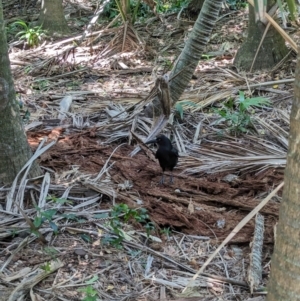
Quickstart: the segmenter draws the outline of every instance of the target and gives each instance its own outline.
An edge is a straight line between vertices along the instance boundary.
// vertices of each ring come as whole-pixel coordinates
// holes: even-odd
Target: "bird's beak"
[[[152,139],[154,140],[151,140],[147,142],[144,143],[146,144],[157,143],[156,139]]]

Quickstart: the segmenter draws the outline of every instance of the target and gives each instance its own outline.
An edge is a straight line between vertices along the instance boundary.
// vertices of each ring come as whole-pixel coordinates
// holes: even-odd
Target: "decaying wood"
[[[258,287],[262,280],[262,254],[264,235],[264,218],[261,214],[257,213],[255,220],[255,228],[253,240],[252,239],[251,246],[250,261],[248,271],[248,280],[247,278],[250,288],[251,295],[252,294],[254,290]]]

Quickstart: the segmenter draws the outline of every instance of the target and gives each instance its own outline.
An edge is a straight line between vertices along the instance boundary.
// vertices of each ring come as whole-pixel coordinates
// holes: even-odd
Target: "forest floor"
[[[164,132],[167,136],[171,133],[180,154],[179,162],[174,171],[174,184],[158,185],[162,172],[154,157],[155,147],[146,147],[142,142],[150,132],[152,120],[142,113],[134,115],[132,107],[147,97],[153,87],[156,77],[164,74],[180,53],[194,22],[180,24],[175,13],[149,20],[134,27],[144,47],[108,55],[109,51],[116,52],[122,36],[117,27],[107,28],[107,21],[93,28],[94,35],[85,39],[83,44],[74,48],[73,40],[80,38],[88,20],[93,16],[94,8],[88,2],[81,8],[75,3],[66,7],[72,32],[69,37],[48,41],[35,49],[22,49],[23,43],[10,41],[9,53],[18,98],[22,103],[21,109],[29,142],[34,152],[46,136],[45,146],[55,140],[55,145],[39,156],[39,163],[46,175],[41,178],[29,180],[24,187],[10,188],[0,191],[0,198],[3,205],[0,249],[1,283],[4,300],[9,294],[26,295],[25,300],[226,300],[264,300],[264,291],[260,289],[251,294],[248,271],[255,221],[253,217],[217,255],[187,291],[182,292],[196,272],[229,234],[269,193],[283,181],[289,126],[289,115],[293,96],[292,81],[294,77],[295,59],[291,54],[284,64],[269,72],[242,73],[233,67],[233,58],[243,40],[248,18],[247,11],[223,11],[192,79]],[[222,103],[230,98],[237,99],[239,91],[245,91],[249,97],[262,96],[270,100],[271,106],[256,109],[252,112],[253,130],[240,135],[230,135],[227,130],[228,126],[211,108],[220,108]],[[266,287],[269,274],[275,227],[282,193],[282,189],[259,211],[264,217],[264,231],[260,288]],[[127,221],[122,217],[111,217],[111,210],[119,207],[121,215],[128,209],[121,210],[120,203],[133,209],[146,208],[149,216],[142,224],[132,218]],[[13,202],[9,208],[5,202],[9,191],[21,196],[22,214]],[[23,19],[17,7],[6,6],[4,12],[5,20],[9,23],[11,18]],[[25,216],[35,222],[42,216],[45,220],[38,230],[43,236],[38,239]],[[123,234],[125,239],[113,246],[112,239],[118,234],[111,221],[121,222],[117,227]],[[70,112],[60,113],[60,102],[64,97],[72,103]],[[28,6],[26,15],[36,19],[39,8]],[[138,145],[142,148],[135,156],[129,155]],[[279,80],[283,81],[269,85],[262,83]],[[148,237],[148,225],[155,226]],[[95,293],[99,299],[87,299]]]

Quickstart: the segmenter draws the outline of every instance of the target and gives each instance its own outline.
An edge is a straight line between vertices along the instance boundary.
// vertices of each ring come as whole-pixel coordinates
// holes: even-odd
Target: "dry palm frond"
[[[131,24],[127,22],[125,22],[125,24],[119,28],[119,29],[115,36],[110,42],[103,50],[100,54],[101,59],[102,58],[109,57],[119,53],[126,52],[130,52],[143,49],[142,48],[143,42],[136,32]]]
[[[253,120],[254,120],[261,125],[264,130],[265,131],[274,139],[278,141],[278,144],[282,145],[285,149],[286,150],[287,150],[288,144],[288,126],[289,122],[286,120],[281,120],[283,119],[279,117],[278,116],[277,121],[269,118],[264,118],[254,117]],[[283,126],[282,125],[282,121],[284,122],[287,129],[285,130]],[[284,117],[284,114],[280,116]]]
[[[219,126],[216,122],[218,117],[213,114],[195,113],[187,115],[185,121],[186,125],[173,120],[175,115],[170,115],[171,124],[174,122],[174,129],[176,145],[181,154],[181,159],[179,165],[184,169],[183,173],[190,174],[224,172],[235,172],[244,173],[254,171],[258,172],[271,167],[284,167],[286,163],[286,155],[288,140],[288,115],[285,111],[273,108],[272,112],[267,112],[267,119],[264,112],[256,114],[252,118],[258,131],[263,134],[262,138],[255,136],[250,133],[246,134],[239,138],[226,135],[218,135],[219,130],[214,127]],[[99,124],[99,135],[106,138],[108,143],[122,139],[131,136],[131,132],[137,134],[142,141],[152,132],[152,119],[144,116],[140,113],[144,103],[140,102],[130,113],[123,104],[122,106],[111,105],[107,112],[112,116],[117,116],[108,123]],[[209,125],[207,134],[201,137],[201,129],[207,124]],[[281,127],[275,124],[281,121]],[[195,120],[203,120],[200,123]]]
[[[239,90],[236,90],[235,92],[231,89],[227,89],[229,90],[226,90],[216,94],[216,93],[204,99],[205,100],[197,99],[195,101],[196,104],[197,102],[197,106],[192,109],[192,113],[193,112],[199,111],[208,106],[213,104],[214,103],[222,100],[227,99],[231,96],[236,92]]]
[[[241,139],[234,139],[231,137],[226,137],[228,141],[209,141],[202,146],[192,145],[187,146],[187,148],[191,153],[192,157],[189,157],[188,167],[182,172],[188,174],[204,173],[225,172],[242,172],[257,171],[272,167],[284,167],[286,163],[286,150],[278,147],[279,146],[263,139],[254,139],[251,136],[247,136],[247,140]],[[184,169],[185,165],[184,159],[181,165]],[[194,159],[194,165],[192,162]]]
[[[11,294],[8,299],[8,301],[11,301],[19,299],[24,299],[26,294],[30,291],[31,295],[31,297],[33,297],[32,293],[32,289],[36,284],[40,282],[44,279],[48,277],[52,273],[56,271],[60,268],[63,267],[63,263],[58,259],[55,259],[47,264],[47,269],[41,267],[37,269],[32,273],[28,273],[27,277],[24,277],[23,281],[18,285],[17,286]]]
[[[44,146],[44,142],[45,143],[47,139],[44,139],[39,146],[35,153],[25,165],[17,175],[13,183],[9,192],[6,197],[6,211],[11,212],[18,212],[19,210],[17,206],[15,205],[17,205],[22,208],[24,199],[25,188],[28,181],[27,176],[32,164],[40,155],[46,151],[56,143],[56,141],[51,141],[48,145]],[[20,178],[21,178],[19,187],[17,190],[17,184]]]
[[[177,142],[177,148],[182,152],[179,164],[183,169],[183,173],[190,174],[224,172],[235,173],[233,172],[243,173],[255,171],[257,172],[269,168],[284,167],[286,163],[286,155],[288,144],[289,118],[287,111],[276,109],[266,109],[257,109],[251,118],[256,131],[252,133],[250,131],[246,134],[236,137],[224,134],[224,126],[219,122],[220,118],[215,114],[208,114],[196,112],[192,114],[187,113],[185,117],[184,124],[175,121],[174,127],[180,135],[182,143]]]

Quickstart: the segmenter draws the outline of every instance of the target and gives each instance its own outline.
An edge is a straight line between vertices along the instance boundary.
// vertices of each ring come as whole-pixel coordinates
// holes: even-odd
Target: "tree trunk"
[[[62,4],[62,0],[42,0],[41,9],[40,11],[39,22],[43,29],[48,31],[50,34],[54,33],[64,35],[69,33],[70,31],[67,22],[65,18]]]
[[[247,38],[238,51],[234,60],[234,64],[238,69],[242,69],[248,71],[250,70],[252,64],[266,27],[267,26],[259,21],[255,22],[255,17],[254,8],[249,4],[249,11],[248,34]],[[282,37],[272,25],[271,25],[268,30],[263,42],[258,53],[252,69],[253,70],[269,69],[273,67],[283,59],[287,54],[288,50]],[[267,11],[275,4],[275,0],[268,0]]]
[[[216,23],[223,0],[205,0],[204,4],[191,32],[189,37],[182,52],[177,60],[175,65],[170,75],[170,78],[177,75],[170,83],[170,91],[173,105],[177,101],[189,83],[196,68],[206,45],[207,45],[212,31],[215,24]]]
[[[210,36],[218,17],[223,0],[205,0],[205,1],[192,30],[183,50],[177,60],[173,68],[169,77],[170,79],[174,77],[169,84],[172,106],[177,102],[189,83],[196,68],[206,45],[208,43]],[[152,106],[147,106],[144,112],[147,116],[153,117],[153,115],[158,116],[162,114],[162,110],[159,99],[155,98]]]
[[[192,31],[184,47],[173,68],[169,77],[170,79],[174,77],[170,83],[171,105],[174,106],[189,83],[198,64],[205,47],[209,41],[210,35],[216,23],[223,0],[205,0],[200,13],[195,23]],[[152,115],[159,116],[163,112],[158,98],[155,98],[152,106],[147,106],[144,112],[148,116],[154,117]]]
[[[189,14],[191,17],[196,16],[196,18],[199,14],[201,10],[204,3],[204,0],[191,0],[188,5],[186,10],[187,10]]]
[[[300,300],[300,287],[299,283],[300,275],[300,203],[299,192],[300,170],[300,148],[299,144],[300,130],[300,57],[298,53],[295,78],[294,95],[294,99],[291,112],[290,121],[289,149],[287,156],[287,162],[284,179],[285,184],[283,192],[283,200],[280,207],[279,218],[279,222],[277,228],[277,236],[271,263],[271,273],[268,288],[267,301],[295,301]]]
[[[0,0],[0,59],[1,63],[0,74],[0,185],[4,183],[9,183],[13,181],[16,175],[30,158],[32,154],[29,146],[27,140],[24,130],[21,117],[19,113],[19,107],[16,98],[7,49],[7,43],[5,33],[5,29],[3,17],[3,11],[2,0]],[[32,177],[40,175],[40,170],[37,164],[33,163],[30,175]]]

